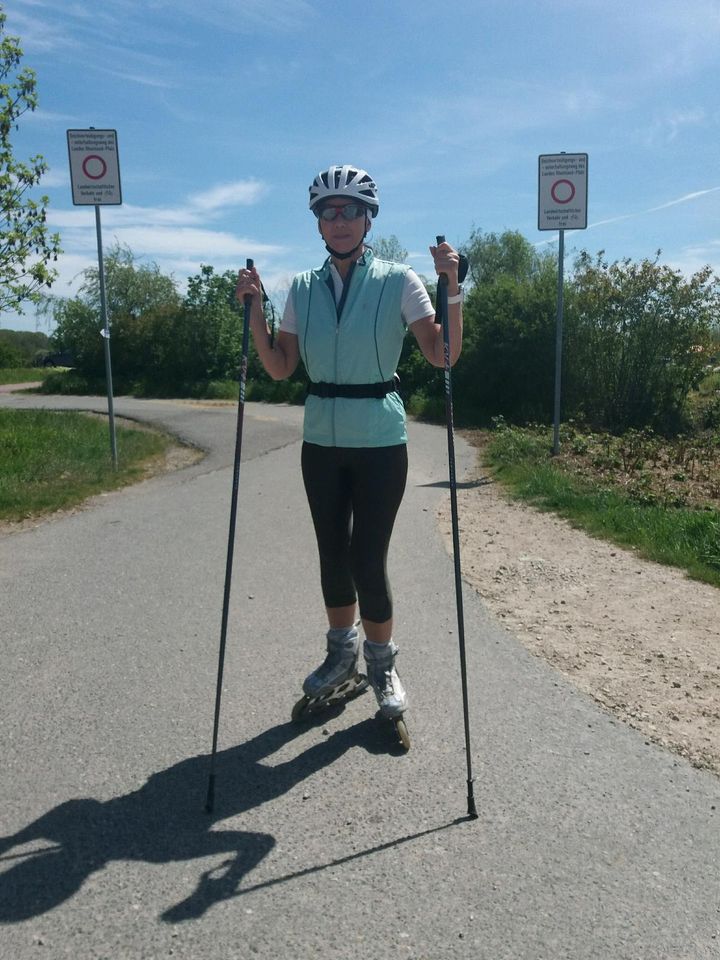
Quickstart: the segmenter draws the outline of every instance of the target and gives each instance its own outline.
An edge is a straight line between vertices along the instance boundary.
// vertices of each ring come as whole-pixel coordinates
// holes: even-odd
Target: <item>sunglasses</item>
[[[366,209],[363,204],[349,203],[349,204],[334,206],[329,205],[322,208],[319,214],[320,219],[329,222],[334,221],[338,216],[342,216],[343,220],[350,221],[360,218],[366,214]]]

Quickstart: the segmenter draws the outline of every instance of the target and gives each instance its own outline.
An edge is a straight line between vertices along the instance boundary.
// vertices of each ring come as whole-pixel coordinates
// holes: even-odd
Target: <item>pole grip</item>
[[[243,303],[245,310],[249,311],[251,309],[252,299],[252,295],[245,295],[243,299]],[[252,269],[254,265],[254,262],[252,258],[246,258],[246,269]]]
[[[439,282],[446,284],[448,283],[448,277],[444,272],[439,275]],[[445,242],[445,235],[437,235],[436,237],[437,245],[439,245]]]
[[[439,324],[443,324],[443,313],[447,313],[447,305],[445,302],[447,296],[448,278],[445,273],[438,274],[438,285],[436,297],[436,307],[435,322]],[[445,242],[445,235],[436,235],[437,246]]]

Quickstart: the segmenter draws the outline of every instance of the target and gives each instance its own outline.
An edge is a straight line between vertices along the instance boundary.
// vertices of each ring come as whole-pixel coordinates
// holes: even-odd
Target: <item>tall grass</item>
[[[41,382],[46,374],[45,370],[41,368],[0,368],[0,385],[17,384],[32,382]]]
[[[486,456],[497,477],[514,496],[530,503],[542,510],[554,512],[593,535],[626,547],[634,548],[645,558],[685,570],[693,578],[720,587],[720,512],[713,510],[672,507],[641,503],[613,488],[570,474],[552,458],[550,432],[504,426],[491,434]]]
[[[107,420],[76,412],[0,409],[0,519],[14,521],[72,506],[99,492],[114,489],[142,478],[148,461],[161,456],[172,442],[170,437],[150,431],[116,427],[119,470],[113,470]]]

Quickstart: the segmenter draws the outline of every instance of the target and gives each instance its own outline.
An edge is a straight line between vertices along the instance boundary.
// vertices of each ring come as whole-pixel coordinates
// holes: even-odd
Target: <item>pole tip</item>
[[[478,819],[478,815],[475,802],[473,786],[473,780],[468,780],[468,794],[467,798],[468,806],[468,819]]]

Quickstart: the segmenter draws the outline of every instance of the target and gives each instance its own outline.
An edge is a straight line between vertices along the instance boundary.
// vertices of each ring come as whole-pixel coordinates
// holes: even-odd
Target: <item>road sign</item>
[[[587,227],[587,197],[588,153],[573,154],[561,153],[562,154],[539,155],[538,230],[584,229]]]
[[[73,205],[120,205],[122,201],[116,130],[102,130],[90,128],[82,130],[67,130]]]

